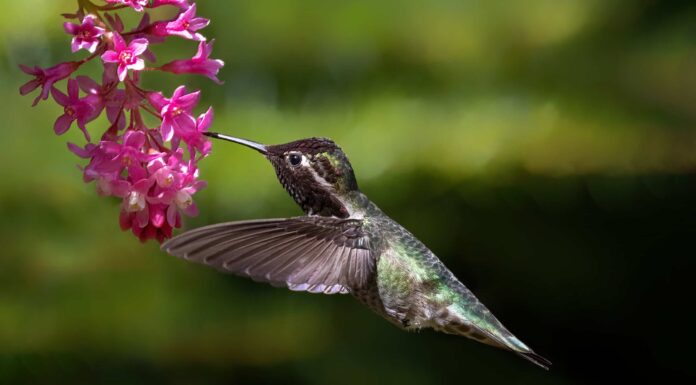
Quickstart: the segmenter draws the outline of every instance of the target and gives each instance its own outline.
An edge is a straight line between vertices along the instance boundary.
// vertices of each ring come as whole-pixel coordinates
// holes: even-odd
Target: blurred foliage
[[[427,1],[199,1],[199,12],[213,21],[206,34],[216,39],[214,55],[226,61],[222,87],[200,78],[151,74],[148,84],[171,92],[181,81],[203,90],[204,101],[216,108],[215,130],[270,144],[311,136],[329,136],[349,154],[362,188],[384,210],[420,237],[519,337],[556,364],[550,373],[543,372],[516,357],[463,339],[429,332],[410,334],[397,330],[346,296],[322,297],[274,289],[178,261],[118,230],[118,202],[96,197],[93,186],[82,184],[76,158],[65,149],[66,140],[82,143],[77,129],[56,138],[51,129],[59,108],[47,102],[35,108],[16,91],[27,78],[17,68],[18,63],[48,65],[71,56],[59,13],[73,11],[72,0],[29,0],[4,4],[0,18],[0,107],[3,117],[0,192],[0,240],[5,247],[0,260],[0,383],[308,383],[312,384],[399,383],[574,383],[632,379],[658,372],[662,378],[695,376],[689,349],[694,338],[688,283],[693,271],[696,179],[696,5],[688,1],[627,0]],[[202,175],[211,185],[197,196],[202,216],[187,222],[189,227],[229,220],[298,215],[299,211],[278,185],[270,166],[258,154],[230,144],[215,143],[214,154],[202,163]],[[188,41],[157,51],[164,62],[196,48]]]

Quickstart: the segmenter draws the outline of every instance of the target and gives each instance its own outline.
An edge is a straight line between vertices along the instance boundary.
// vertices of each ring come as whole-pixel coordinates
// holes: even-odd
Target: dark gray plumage
[[[359,221],[328,218],[297,217],[296,218],[258,220],[223,223],[192,230],[165,243],[162,248],[169,253],[182,258],[214,267],[220,270],[251,278],[257,281],[270,283],[275,286],[286,286],[292,290],[326,294],[347,293],[353,288],[366,286],[375,266],[369,247],[369,239],[363,234]]]

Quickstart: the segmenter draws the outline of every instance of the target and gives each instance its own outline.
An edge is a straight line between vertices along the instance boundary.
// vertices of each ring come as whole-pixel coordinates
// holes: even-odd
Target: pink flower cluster
[[[145,71],[162,71],[178,74],[200,74],[220,84],[217,75],[224,62],[210,58],[212,44],[199,31],[209,24],[209,20],[196,16],[195,0],[105,0],[105,4],[99,5],[87,0],[78,0],[78,12],[63,15],[72,22],[64,23],[65,32],[72,36],[71,51],[76,52],[84,49],[89,54],[82,60],[66,62],[47,68],[20,66],[24,72],[35,77],[20,88],[20,94],[25,95],[40,87],[41,91],[34,101],[34,105],[52,96],[54,101],[63,107],[63,113],[55,121],[54,130],[59,136],[76,124],[88,142],[84,146],[68,143],[69,150],[89,162],[83,169],[85,182],[95,182],[98,194],[122,199],[120,225],[123,230],[130,230],[142,241],[155,239],[161,242],[170,237],[174,228],[181,228],[181,213],[194,217],[199,212],[193,200],[195,193],[205,187],[205,182],[199,180],[198,162],[209,154],[212,145],[204,135],[212,123],[213,111],[211,107],[197,117],[194,113],[199,102],[200,92],[188,92],[183,85],[176,88],[170,98],[155,90],[141,88],[141,73]],[[198,52],[190,58],[175,60],[156,68],[152,46],[166,41],[170,36],[198,42]],[[101,60],[104,72],[99,82],[89,77],[75,74],[82,65],[93,60]],[[127,32],[117,12],[129,9],[144,13],[139,25]],[[97,142],[93,142],[86,126],[103,114],[106,118],[108,127]],[[169,20],[150,21],[148,9],[173,5],[177,15]],[[55,84],[67,78],[65,91],[59,90]],[[147,119],[155,124],[146,124]]]

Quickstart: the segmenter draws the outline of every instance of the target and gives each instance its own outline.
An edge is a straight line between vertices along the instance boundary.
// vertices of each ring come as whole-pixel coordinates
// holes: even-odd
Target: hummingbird
[[[270,161],[282,186],[307,215],[288,218],[237,221],[211,225],[187,231],[163,243],[162,249],[171,255],[216,268],[223,271],[292,290],[328,294],[349,294],[398,327],[410,331],[429,328],[445,333],[467,337],[477,341],[513,352],[547,370],[551,362],[537,354],[505,328],[496,318],[420,240],[381,211],[359,188],[351,165],[343,150],[328,138],[309,138],[278,145],[265,145],[248,140],[207,131],[207,136],[247,146],[261,153]]]

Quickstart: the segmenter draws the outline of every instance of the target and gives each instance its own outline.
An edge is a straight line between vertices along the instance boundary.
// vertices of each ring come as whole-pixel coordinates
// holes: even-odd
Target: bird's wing
[[[221,270],[279,286],[286,286],[292,290],[326,294],[347,293],[353,289],[366,286],[375,269],[375,261],[369,247],[369,239],[365,236],[361,221],[319,217],[296,217],[294,218],[242,221],[217,224],[188,231],[164,243],[162,249],[174,256],[214,267]]]

